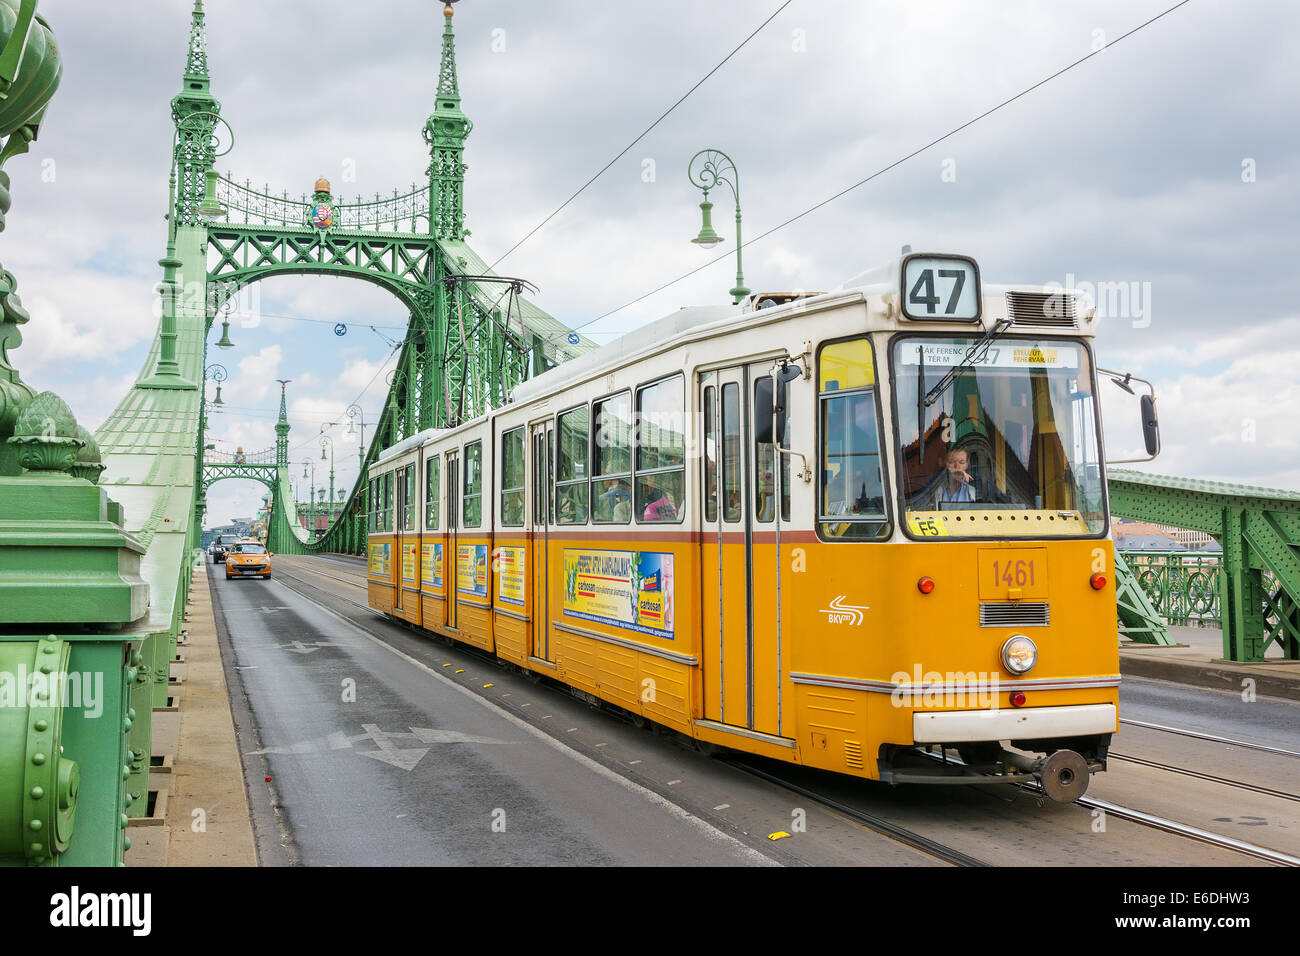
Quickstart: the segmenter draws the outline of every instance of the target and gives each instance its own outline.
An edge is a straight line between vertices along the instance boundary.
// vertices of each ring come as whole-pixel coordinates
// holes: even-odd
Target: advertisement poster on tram
[[[565,592],[564,615],[598,622],[669,640],[674,638],[674,588],[673,555],[667,553],[564,549]]]
[[[416,554],[417,546],[413,544],[404,544],[402,547],[402,578],[404,582],[412,584],[416,583]]]
[[[441,589],[443,582],[442,572],[443,556],[443,544],[439,543],[425,544],[421,545],[421,583],[433,589]]]
[[[525,602],[525,585],[524,580],[525,552],[523,547],[500,547],[498,551],[497,577],[498,583],[498,600],[508,603],[523,606]]]
[[[386,578],[390,576],[391,564],[391,542],[370,544],[368,569],[370,574]]]
[[[457,545],[456,571],[457,591],[486,598],[487,591],[488,549],[486,545]]]

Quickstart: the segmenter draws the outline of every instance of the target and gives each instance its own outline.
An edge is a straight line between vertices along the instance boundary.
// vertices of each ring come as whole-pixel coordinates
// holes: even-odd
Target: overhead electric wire
[[[794,0],[785,1],[739,44],[644,130],[598,171],[574,193],[544,219],[491,264],[488,268],[492,270],[541,229],[598,179],[719,70],[788,6]]]
[[[760,241],[879,177],[918,155],[930,149],[1050,82],[1187,4],[1192,0],[1181,0],[1168,8],[1110,41],[1104,46],[1081,57],[983,112],[867,176],[760,234],[742,243],[739,248],[744,248]],[[603,313],[565,333],[576,332],[619,312],[688,278],[720,262],[730,260],[732,254],[727,252],[615,308]],[[559,341],[553,335],[548,341]]]

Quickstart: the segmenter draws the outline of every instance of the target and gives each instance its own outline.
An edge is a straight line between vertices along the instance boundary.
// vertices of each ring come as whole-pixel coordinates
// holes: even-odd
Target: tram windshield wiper
[[[929,408],[951,384],[959,372],[981,362],[984,358],[993,342],[1011,326],[1011,320],[1003,319],[998,321],[983,336],[968,348],[962,360],[945,374],[943,378],[928,392],[923,400],[923,405]]]

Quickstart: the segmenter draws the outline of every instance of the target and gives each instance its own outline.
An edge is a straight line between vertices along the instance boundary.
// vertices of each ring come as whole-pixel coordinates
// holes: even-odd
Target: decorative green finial
[[[187,77],[208,77],[208,68],[206,50],[205,27],[205,18],[202,0],[195,0],[191,28],[185,73]]]
[[[86,442],[76,434],[78,426],[70,409],[65,402],[52,392],[46,391],[36,396],[19,415],[13,436],[8,439],[9,444],[17,446],[19,466],[29,471],[52,472],[67,472],[72,468],[77,454]]]
[[[465,141],[474,126],[461,110],[455,59],[454,35],[452,25],[453,9],[450,2],[444,5],[445,20],[436,104],[424,127],[423,138],[430,148],[431,162],[427,170],[430,180],[430,232],[441,239],[460,240],[464,237],[463,183],[466,166],[462,161]]]
[[[439,96],[458,96],[458,85],[455,61],[454,36],[452,25],[452,20],[454,13],[451,3],[446,3],[444,7],[445,23],[442,42],[442,50],[438,89]]]
[[[85,442],[77,452],[71,471],[74,477],[85,479],[93,484],[98,484],[100,477],[107,466],[103,463],[100,449],[92,434],[84,426],[76,425],[75,436]]]

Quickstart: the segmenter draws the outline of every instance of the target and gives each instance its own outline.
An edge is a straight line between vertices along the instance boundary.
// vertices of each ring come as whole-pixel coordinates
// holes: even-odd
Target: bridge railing
[[[274,447],[252,452],[244,452],[240,451],[228,452],[215,449],[205,449],[203,463],[216,465],[223,464],[253,464],[276,465],[276,451]]]
[[[1221,626],[1219,573],[1221,569],[1220,555],[1183,552],[1122,551],[1123,556],[1137,580],[1159,614],[1171,626]]]
[[[395,189],[390,197],[376,193],[373,199],[359,198],[350,200],[335,197],[330,203],[333,209],[333,228],[345,231],[427,232],[429,224],[428,187],[412,184],[408,192],[402,193]],[[260,190],[254,188],[248,180],[240,185],[227,175],[217,178],[217,199],[227,210],[227,221],[234,224],[263,225],[284,228],[311,228],[313,204],[310,196],[304,193],[293,199],[286,190],[277,196],[271,192],[269,185]]]

